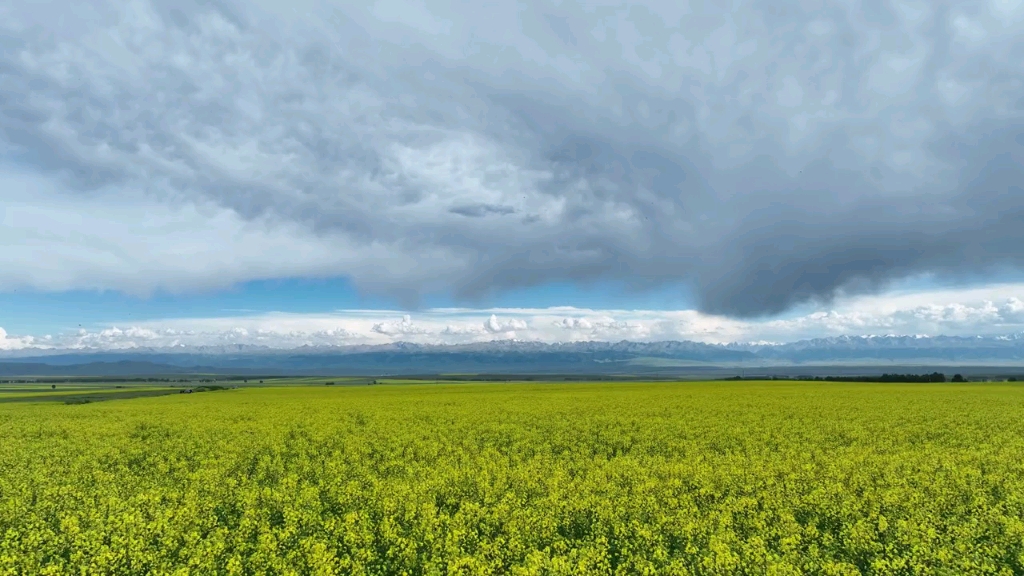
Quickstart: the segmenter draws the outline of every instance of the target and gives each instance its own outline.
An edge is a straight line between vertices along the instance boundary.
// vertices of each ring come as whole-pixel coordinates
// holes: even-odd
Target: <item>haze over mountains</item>
[[[370,375],[485,373],[532,374],[555,373],[598,374],[667,374],[731,368],[802,368],[817,370],[920,366],[959,366],[1024,367],[1024,332],[1001,336],[847,336],[806,340],[783,344],[753,343],[710,344],[688,341],[636,342],[590,342],[548,343],[507,340],[457,345],[432,345],[401,342],[381,345],[336,346],[304,346],[286,350],[252,345],[145,348],[117,351],[77,350],[25,350],[0,352],[0,376],[61,375],[125,375],[195,373],[244,373]]]

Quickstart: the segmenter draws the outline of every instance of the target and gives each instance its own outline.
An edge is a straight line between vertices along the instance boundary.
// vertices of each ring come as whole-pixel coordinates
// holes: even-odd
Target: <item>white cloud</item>
[[[483,323],[484,330],[491,334],[509,334],[514,337],[516,330],[523,331],[528,328],[527,322],[517,318],[513,318],[503,322],[499,320],[496,314],[491,314],[489,318]]]
[[[36,346],[42,343],[37,343],[36,339],[30,336],[18,337],[10,337],[3,328],[0,328],[0,351],[15,350],[19,350]]]
[[[413,324],[411,316],[407,314],[402,316],[400,320],[375,323],[371,329],[373,332],[387,336],[400,336],[404,337],[408,336],[417,335],[430,334],[429,330]]]
[[[343,310],[320,314],[271,313],[236,317],[166,319],[47,337],[32,335],[11,336],[0,329],[0,350],[39,348],[109,350],[156,347],[259,345],[274,348],[379,344],[402,341],[436,344],[453,344],[508,339],[543,342],[692,340],[709,343],[750,342],[786,342],[819,337],[872,334],[994,336],[1024,331],[1024,284],[1007,284],[972,289],[930,291],[845,299],[832,308],[815,310],[789,318],[747,321],[705,314],[692,310],[599,310],[569,307],[472,309],[464,308],[427,309],[414,314],[383,310]]]
[[[651,330],[646,324],[656,325],[665,321],[653,320],[645,324],[635,320],[619,320],[605,312],[596,311],[588,316],[572,316],[559,318],[553,321],[552,325],[565,333],[566,339],[573,340],[646,340],[650,338]]]

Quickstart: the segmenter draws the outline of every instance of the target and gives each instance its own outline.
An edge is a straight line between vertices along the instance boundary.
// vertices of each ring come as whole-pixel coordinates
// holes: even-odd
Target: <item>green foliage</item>
[[[1024,574],[1024,391],[1014,385],[935,385],[718,382],[669,384],[557,384],[316,387],[244,389],[228,394],[176,395],[74,406],[58,404],[0,404],[0,574],[1006,574]]]
[[[229,388],[225,386],[215,385],[202,385],[195,388],[194,389],[195,392],[218,391],[224,390],[228,390]]]

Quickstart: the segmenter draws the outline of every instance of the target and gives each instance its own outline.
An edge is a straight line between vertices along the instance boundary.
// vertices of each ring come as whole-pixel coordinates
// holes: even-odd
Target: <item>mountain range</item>
[[[99,376],[185,373],[379,375],[442,374],[643,374],[711,373],[758,369],[830,372],[905,367],[982,366],[1024,368],[1024,333],[1001,336],[840,336],[780,344],[762,343],[709,344],[690,341],[545,343],[508,340],[454,345],[433,345],[402,342],[378,345],[332,346],[305,346],[288,350],[248,345],[165,348],[135,348],[124,350],[36,350],[0,351],[0,376],[29,375],[95,375]]]

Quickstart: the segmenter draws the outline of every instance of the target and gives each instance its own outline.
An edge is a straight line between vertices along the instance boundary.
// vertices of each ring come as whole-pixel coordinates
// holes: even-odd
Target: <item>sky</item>
[[[4,2],[0,13],[0,348],[259,343],[278,346],[414,341],[451,343],[486,339],[780,341],[844,334],[996,334],[1024,330],[1024,0],[964,2],[468,2],[393,0],[360,3],[305,0]]]

